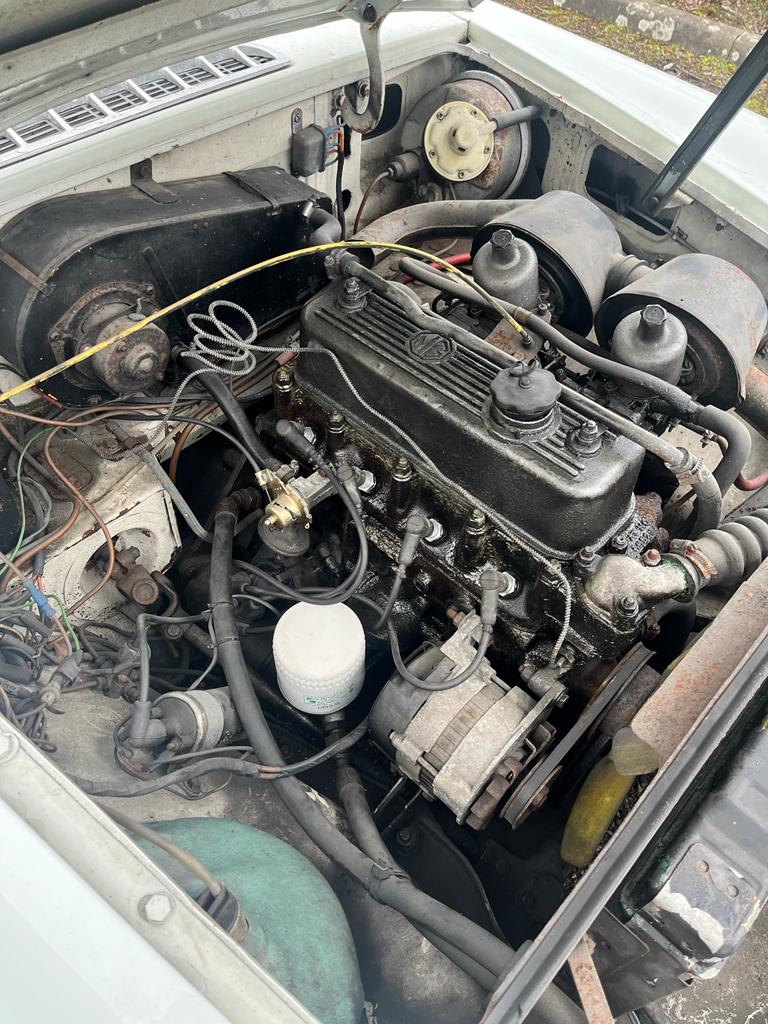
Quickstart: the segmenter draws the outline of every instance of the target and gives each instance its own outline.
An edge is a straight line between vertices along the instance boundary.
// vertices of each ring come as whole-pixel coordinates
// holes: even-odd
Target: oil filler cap
[[[529,364],[518,362],[499,372],[491,384],[491,394],[493,410],[512,420],[526,422],[541,420],[553,411],[561,392],[561,386],[552,373],[543,369],[535,361]]]
[[[324,715],[339,711],[353,701],[362,688],[365,666],[365,636],[361,622],[355,612],[344,604],[316,605],[301,602],[292,606],[278,621],[273,638],[273,652],[279,687],[285,698],[295,707],[306,713]]]

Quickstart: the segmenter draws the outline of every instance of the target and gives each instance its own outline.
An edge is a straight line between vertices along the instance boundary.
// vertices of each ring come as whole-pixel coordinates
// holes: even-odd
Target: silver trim
[[[195,57],[139,75],[134,78],[63,103],[43,113],[0,132],[0,168],[4,167],[84,137],[202,95],[209,94],[235,84],[283,69],[291,65],[291,60],[285,55],[268,47],[251,43],[245,43]]]

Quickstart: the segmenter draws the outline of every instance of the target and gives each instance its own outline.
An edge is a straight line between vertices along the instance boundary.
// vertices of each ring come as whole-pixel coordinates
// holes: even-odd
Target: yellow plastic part
[[[593,858],[607,830],[627,795],[636,776],[622,775],[616,769],[609,755],[596,764],[584,782],[569,815],[561,843],[561,857],[567,863],[580,868],[586,867]]]
[[[134,323],[129,327],[85,349],[73,356],[13,387],[0,394],[0,404],[87,360],[100,352],[186,305],[256,272],[276,266],[294,259],[335,249],[376,248],[400,252],[428,259],[450,273],[457,274],[478,291],[518,333],[525,334],[524,328],[491,296],[477,285],[473,279],[440,257],[421,249],[398,243],[376,241],[353,240],[326,243],[307,247],[278,255],[249,266],[208,284],[144,318]]]

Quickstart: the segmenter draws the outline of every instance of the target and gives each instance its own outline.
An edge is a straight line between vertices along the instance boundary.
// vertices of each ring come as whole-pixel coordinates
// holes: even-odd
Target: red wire
[[[472,259],[471,253],[465,252],[446,257],[444,261],[454,266],[461,266],[470,263]],[[414,280],[412,276],[406,275],[403,278],[403,283],[410,283]],[[436,263],[432,263],[431,267],[438,270],[442,269],[441,264]]]

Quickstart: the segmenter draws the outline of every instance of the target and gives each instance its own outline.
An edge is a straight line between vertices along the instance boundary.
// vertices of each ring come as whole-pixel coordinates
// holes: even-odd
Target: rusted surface
[[[768,433],[768,374],[761,369],[754,363],[748,370],[746,380],[746,398],[740,405],[738,409],[739,413],[758,430],[764,433]]]
[[[747,653],[768,630],[768,559],[754,573],[737,591],[691,649],[672,670],[668,676],[632,720],[632,731],[656,750],[660,766],[666,763],[711,702],[728,682]]]
[[[588,936],[584,936],[570,955],[568,962],[573,978],[588,1024],[613,1024],[614,1019],[592,958],[594,943]]]
[[[526,335],[525,338],[505,320],[500,320],[490,333],[485,340],[501,351],[513,356],[517,360],[527,363],[537,354],[541,346],[541,341],[535,336]]]

